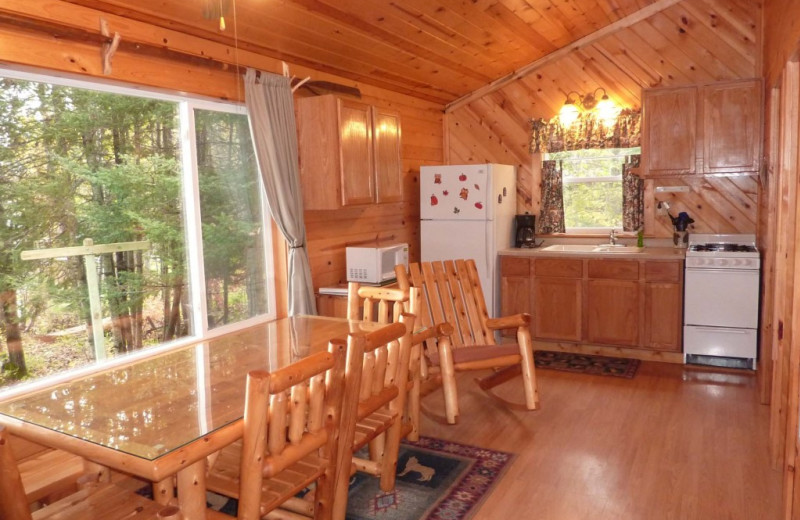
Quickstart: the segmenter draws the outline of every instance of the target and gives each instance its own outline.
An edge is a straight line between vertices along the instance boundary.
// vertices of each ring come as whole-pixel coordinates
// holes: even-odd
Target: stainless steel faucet
[[[616,231],[613,227],[612,229],[609,236],[609,242],[612,246],[617,244],[617,238]]]

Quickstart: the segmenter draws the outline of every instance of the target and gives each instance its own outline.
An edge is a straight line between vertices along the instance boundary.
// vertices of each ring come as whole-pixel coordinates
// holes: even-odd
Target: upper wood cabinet
[[[702,88],[703,112],[704,173],[758,172],[760,162],[762,117],[761,79],[709,85]]]
[[[700,173],[707,174],[756,173],[760,167],[762,128],[762,83],[759,78],[739,81],[714,83],[709,85],[645,90],[643,97],[643,148],[644,176],[657,177]]]
[[[355,101],[340,99],[331,95],[301,98],[297,101],[298,147],[304,208],[309,210],[338,209],[344,206],[402,201],[401,131],[399,114]]]
[[[693,87],[683,88],[655,89],[644,91],[643,107],[643,128],[642,153],[645,164],[644,173],[649,176],[661,176],[693,174],[697,171],[697,89]]]

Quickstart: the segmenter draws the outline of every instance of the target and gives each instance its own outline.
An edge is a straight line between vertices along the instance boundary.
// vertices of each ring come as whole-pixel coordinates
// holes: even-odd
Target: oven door
[[[685,281],[684,324],[716,327],[745,328],[757,329],[758,324],[758,306],[759,270],[686,268]]]

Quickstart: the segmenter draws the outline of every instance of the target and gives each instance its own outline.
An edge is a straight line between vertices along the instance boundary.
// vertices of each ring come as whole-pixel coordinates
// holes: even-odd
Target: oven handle
[[[700,326],[692,325],[692,328],[700,331],[709,332],[719,333],[740,334],[748,334],[754,329],[739,329],[733,328],[711,327],[704,327]]]
[[[688,272],[701,273],[718,273],[751,273],[754,275],[759,275],[759,269],[748,269],[728,268],[724,268],[694,267],[687,267],[684,269]]]

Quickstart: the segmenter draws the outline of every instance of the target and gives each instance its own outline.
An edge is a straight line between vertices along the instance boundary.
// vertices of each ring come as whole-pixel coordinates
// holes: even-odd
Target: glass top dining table
[[[32,392],[0,403],[0,424],[6,423],[10,426],[43,428],[148,461],[153,461],[236,421],[243,417],[246,376],[251,369],[275,370],[316,352],[326,349],[330,338],[345,338],[350,331],[376,329],[377,324],[313,316],[296,316],[253,326],[215,338]]]

